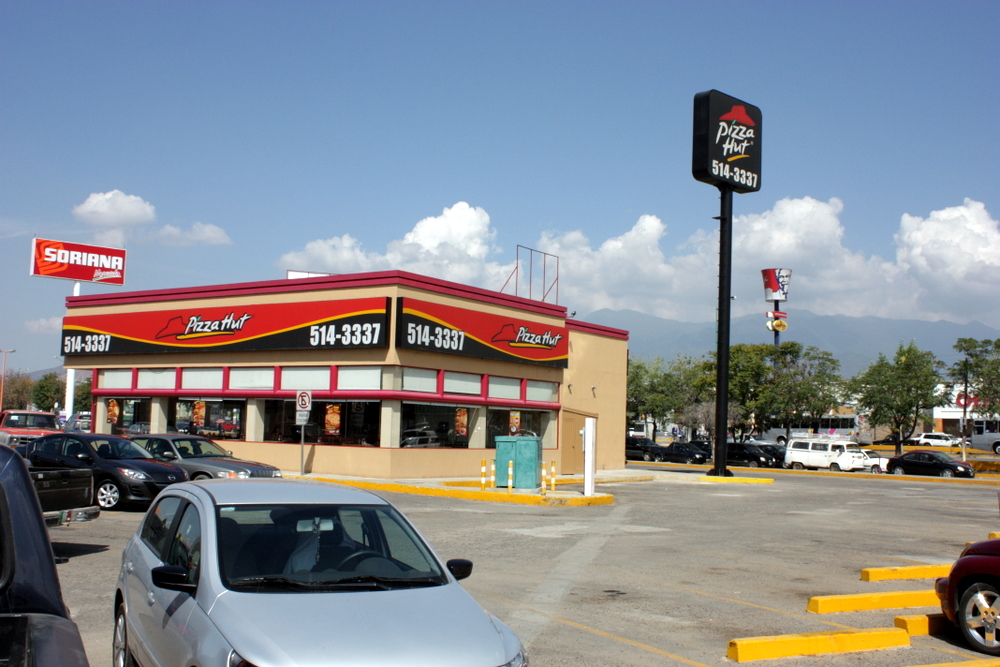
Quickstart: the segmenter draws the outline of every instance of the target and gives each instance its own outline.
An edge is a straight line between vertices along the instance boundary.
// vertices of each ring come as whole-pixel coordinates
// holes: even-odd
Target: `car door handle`
[[[151,606],[155,603],[155,596],[153,592],[154,591],[148,591],[147,594],[147,604]]]
[[[127,561],[125,565],[126,570],[129,574],[133,573],[134,569],[134,565],[133,565],[132,561]]]

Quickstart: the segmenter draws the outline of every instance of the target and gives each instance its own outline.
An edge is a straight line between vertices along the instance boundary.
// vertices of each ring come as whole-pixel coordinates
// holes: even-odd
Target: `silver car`
[[[140,445],[155,458],[171,462],[186,471],[190,479],[194,480],[216,478],[244,479],[258,477],[270,478],[282,476],[281,471],[273,465],[234,458],[229,451],[225,450],[214,442],[204,437],[184,434],[145,434],[132,436],[130,439]]]
[[[484,610],[457,582],[471,573],[472,563],[460,558],[443,563],[395,506],[369,492],[322,482],[291,480],[251,480],[240,484],[216,480],[174,484],[159,495],[124,550],[114,603],[114,667],[200,664],[236,667],[314,667],[338,665],[393,667],[527,667],[525,650],[514,633],[498,619]]]

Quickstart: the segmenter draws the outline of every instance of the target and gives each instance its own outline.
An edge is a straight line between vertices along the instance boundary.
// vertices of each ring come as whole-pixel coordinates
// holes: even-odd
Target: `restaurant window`
[[[282,367],[281,390],[330,390],[330,366],[322,367]]]
[[[146,369],[138,369],[137,388],[142,389],[174,389],[176,382],[176,370],[173,368],[156,368]]]
[[[477,408],[472,407],[437,404],[403,403],[401,413],[402,428],[400,446],[406,448],[436,448],[441,447],[468,448],[470,427],[476,415]]]
[[[378,366],[342,366],[338,368],[337,387],[338,390],[380,390],[382,387],[382,367]]]
[[[503,399],[519,400],[521,397],[520,391],[521,381],[516,378],[499,377],[491,376],[489,379],[489,392],[488,394],[490,398]]]
[[[487,448],[496,448],[495,438],[499,436],[512,436],[517,435],[541,437],[544,447],[554,447],[550,425],[554,424],[554,412],[541,410],[499,409],[489,409],[487,420]]]
[[[304,428],[304,442],[333,445],[380,446],[381,401],[339,401],[313,400],[308,421]],[[303,426],[296,424],[296,406],[293,400],[266,400],[264,416],[265,440],[275,442],[302,442]]]
[[[527,380],[526,399],[530,401],[549,402],[558,402],[558,383],[551,382]]]
[[[429,393],[437,393],[437,383],[438,371],[431,369],[405,367],[402,369],[403,375],[403,382],[402,387],[404,391],[411,391]]]
[[[223,381],[223,373],[222,368],[184,368],[182,371],[182,382],[181,384],[183,389],[211,389],[222,390]]]
[[[471,374],[446,371],[444,379],[444,393],[479,395],[482,393],[482,376],[478,374]]]
[[[132,389],[132,369],[105,369],[99,371],[98,386],[103,389]]]
[[[215,439],[245,439],[245,401],[240,400],[205,398],[207,399],[172,399],[168,409],[168,430],[175,432],[195,434]]]
[[[230,368],[229,375],[229,388],[240,390],[273,390],[274,386],[274,370],[271,366],[264,368]]]

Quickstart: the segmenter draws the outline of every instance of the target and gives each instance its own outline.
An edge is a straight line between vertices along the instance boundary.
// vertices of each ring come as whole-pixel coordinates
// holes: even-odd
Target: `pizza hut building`
[[[597,418],[596,468],[615,469],[623,467],[628,332],[568,319],[564,307],[397,271],[383,272],[68,298],[62,336],[67,368],[93,369],[94,430],[107,433],[193,431],[221,441],[238,456],[269,462],[287,470],[299,470],[304,428],[306,472],[384,478],[478,477],[481,459],[491,459],[497,435],[532,434],[542,438],[544,461],[554,461],[561,475],[583,472],[582,429],[586,417]],[[298,426],[296,395],[308,391],[312,401],[306,424]]]

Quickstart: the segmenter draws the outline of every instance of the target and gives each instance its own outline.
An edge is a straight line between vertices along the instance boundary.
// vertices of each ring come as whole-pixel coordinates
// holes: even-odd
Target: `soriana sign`
[[[564,327],[558,327],[531,321],[401,297],[397,302],[396,348],[407,348],[490,359],[531,363],[566,368],[568,364],[568,330]]]
[[[30,275],[117,285],[123,285],[125,281],[126,250],[122,249],[72,243],[34,238],[33,243]]]
[[[388,346],[388,300],[385,296],[359,299],[238,306],[198,307],[170,310],[64,317],[62,334],[62,352],[66,355],[124,354],[188,351],[234,351],[378,348]]]

